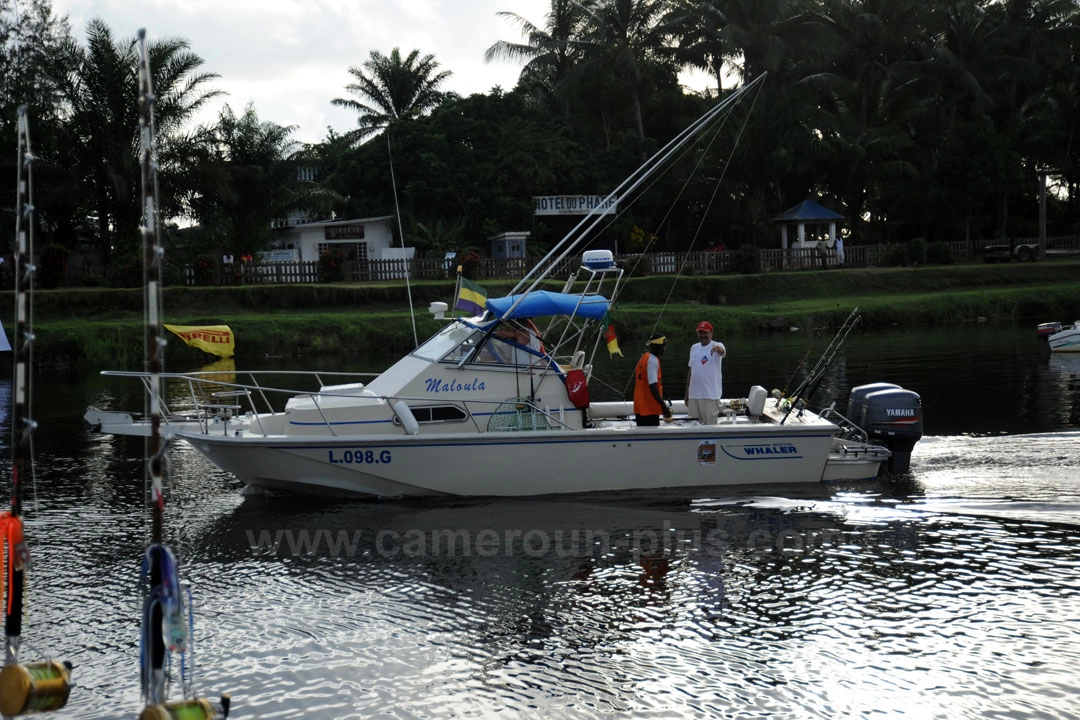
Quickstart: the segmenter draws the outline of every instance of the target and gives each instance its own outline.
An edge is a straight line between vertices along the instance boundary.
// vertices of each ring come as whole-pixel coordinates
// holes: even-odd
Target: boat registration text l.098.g
[[[332,464],[387,464],[392,461],[391,450],[361,449],[353,450],[328,450],[328,461]]]

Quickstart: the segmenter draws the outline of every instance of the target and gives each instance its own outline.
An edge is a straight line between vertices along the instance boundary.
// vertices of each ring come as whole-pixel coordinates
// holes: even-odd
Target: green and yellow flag
[[[461,277],[458,297],[455,306],[455,310],[462,310],[476,316],[483,314],[487,298],[486,291],[483,287],[475,283],[464,277]]]
[[[234,338],[233,333],[229,327],[224,325],[206,326],[184,326],[164,324],[165,328],[179,336],[187,345],[221,357],[232,357],[234,353]]]

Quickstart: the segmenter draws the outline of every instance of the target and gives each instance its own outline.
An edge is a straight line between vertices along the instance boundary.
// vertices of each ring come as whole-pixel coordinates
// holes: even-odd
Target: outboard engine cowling
[[[923,433],[923,414],[920,396],[913,391],[895,387],[868,393],[862,400],[861,425],[869,437],[880,442],[891,450],[892,454],[888,467],[890,473],[901,474],[909,472],[911,451]]]
[[[865,397],[871,393],[889,389],[900,389],[901,386],[891,383],[879,382],[858,386],[851,389],[847,411],[847,418],[860,427],[864,427],[863,408]]]

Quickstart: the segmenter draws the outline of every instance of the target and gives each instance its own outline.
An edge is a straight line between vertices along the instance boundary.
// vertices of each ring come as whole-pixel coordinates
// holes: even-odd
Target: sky
[[[497,85],[508,91],[514,88],[522,66],[512,61],[483,62],[484,51],[497,41],[522,42],[519,28],[496,13],[507,10],[543,27],[550,0],[52,0],[56,16],[68,15],[75,38],[84,45],[87,22],[97,17],[104,21],[117,40],[132,38],[144,27],[150,40],[168,37],[188,40],[191,50],[205,60],[201,70],[220,75],[211,86],[228,94],[211,102],[197,121],[212,123],[225,102],[239,115],[252,102],[260,121],[295,127],[292,139],[309,144],[325,140],[328,126],[340,134],[356,126],[356,113],[331,106],[331,98],[356,98],[344,89],[353,80],[347,68],[361,65],[374,49],[387,56],[397,46],[405,56],[413,50],[434,55],[441,69],[453,72],[440,88],[463,95],[488,92]]]

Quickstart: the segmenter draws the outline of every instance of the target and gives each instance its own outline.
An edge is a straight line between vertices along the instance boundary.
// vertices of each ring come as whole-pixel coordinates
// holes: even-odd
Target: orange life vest
[[[656,400],[649,388],[647,367],[651,352],[646,351],[638,363],[635,370],[634,411],[635,415],[659,415],[663,414],[663,408]],[[663,396],[662,381],[662,369],[658,366],[657,377],[657,384],[661,397]]]

